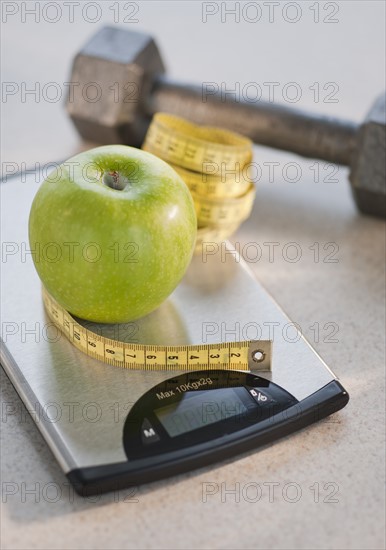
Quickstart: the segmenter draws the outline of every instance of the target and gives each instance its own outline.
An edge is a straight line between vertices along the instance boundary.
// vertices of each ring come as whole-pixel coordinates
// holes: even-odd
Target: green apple
[[[72,314],[90,321],[106,323],[122,323],[144,316],[159,306],[175,288],[185,273],[193,253],[197,229],[195,209],[189,190],[178,174],[166,163],[150,153],[126,146],[113,145],[96,148],[73,157],[54,170],[41,185],[32,204],[29,221],[29,240],[36,269],[42,282],[55,299]]]

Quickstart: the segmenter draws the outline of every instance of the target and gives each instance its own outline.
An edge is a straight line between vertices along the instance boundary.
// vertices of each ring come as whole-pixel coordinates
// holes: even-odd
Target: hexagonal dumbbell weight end
[[[355,200],[360,211],[366,214],[382,217],[386,217],[386,115],[385,111],[386,103],[386,95],[385,93],[375,101],[359,131],[358,142],[356,157],[353,161],[350,179]]]
[[[66,107],[78,131],[84,139],[104,144],[124,143],[139,147],[144,139],[150,120],[145,111],[145,101],[149,94],[152,83],[156,75],[162,74],[165,70],[158,48],[152,38],[147,34],[110,27],[104,27],[95,34],[74,59],[72,70],[70,93],[68,94]]]

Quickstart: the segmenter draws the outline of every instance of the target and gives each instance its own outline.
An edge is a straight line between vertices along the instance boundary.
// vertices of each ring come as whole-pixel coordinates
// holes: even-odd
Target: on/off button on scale
[[[269,396],[269,395],[258,388],[253,388],[248,390],[250,394],[259,405],[265,405],[270,404],[275,402],[275,400]]]

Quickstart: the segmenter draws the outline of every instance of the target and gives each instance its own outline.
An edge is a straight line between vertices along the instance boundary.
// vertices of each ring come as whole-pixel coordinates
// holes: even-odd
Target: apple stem
[[[102,178],[102,183],[115,190],[122,190],[126,188],[130,181],[124,176],[115,170],[113,171],[104,171]]]

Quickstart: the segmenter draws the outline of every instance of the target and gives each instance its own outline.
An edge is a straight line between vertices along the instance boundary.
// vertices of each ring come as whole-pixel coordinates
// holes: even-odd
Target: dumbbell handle
[[[357,137],[359,125],[351,122],[330,117],[310,114],[298,109],[262,101],[253,102],[227,96],[225,102],[220,93],[212,94],[204,97],[202,87],[177,83],[165,76],[159,76],[156,80],[147,107],[149,114],[161,111],[188,118],[197,124],[213,125],[230,129],[246,136],[258,144],[289,151],[307,157],[320,159],[333,163],[350,166],[356,150]]]

